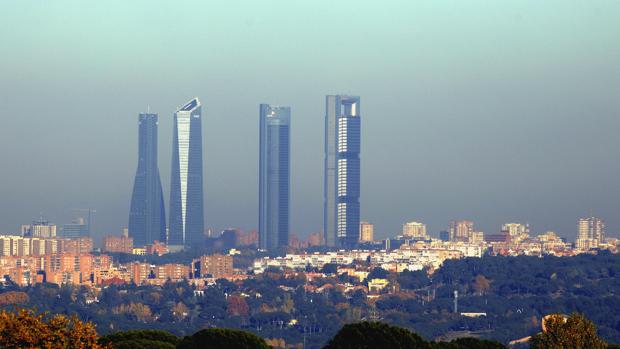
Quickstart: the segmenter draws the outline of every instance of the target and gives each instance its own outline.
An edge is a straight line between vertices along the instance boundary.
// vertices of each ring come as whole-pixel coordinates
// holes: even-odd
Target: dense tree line
[[[290,347],[284,341],[272,340],[267,341],[249,332],[232,329],[202,329],[190,335],[179,337],[167,332],[158,330],[134,330],[117,332],[99,337],[92,322],[83,322],[74,316],[70,318],[62,315],[37,314],[31,310],[20,309],[14,312],[6,311],[0,312],[0,348],[96,349],[215,349],[223,348],[238,349],[305,348],[305,343]],[[344,325],[324,347],[324,349],[503,349],[507,348],[499,342],[475,338],[461,338],[448,342],[427,341],[418,335],[406,329],[379,322],[360,322]],[[610,346],[598,337],[594,324],[582,315],[575,313],[567,317],[559,314],[547,315],[543,332],[534,336],[529,344],[531,349],[608,349],[617,347]]]
[[[602,252],[598,255],[581,255],[574,257],[485,257],[446,261],[444,266],[430,275],[425,271],[405,272],[397,274],[378,269],[372,271],[370,276],[390,279],[390,287],[377,299],[369,299],[361,288],[346,294],[337,285],[347,282],[355,286],[365,284],[346,275],[336,276],[331,265],[324,269],[330,276],[312,281],[313,286],[323,288],[321,293],[310,292],[303,287],[308,284],[304,276],[286,277],[282,270],[272,269],[236,284],[222,279],[204,290],[204,295],[199,294],[186,282],[168,282],[162,286],[108,286],[96,294],[89,288],[43,284],[22,288],[10,285],[0,289],[0,307],[7,309],[19,306],[57,314],[76,315],[80,319],[93,322],[101,334],[130,330],[165,330],[177,336],[187,336],[205,328],[234,328],[252,332],[260,337],[292,344],[305,343],[307,348],[321,348],[346,324],[367,320],[376,320],[411,330],[426,340],[448,340],[457,336],[470,335],[496,340],[503,343],[538,333],[541,327],[540,318],[551,313],[583,313],[596,324],[600,336],[607,342],[620,343],[620,256]],[[459,291],[458,312],[486,312],[486,316],[471,318],[453,313],[453,293]]]

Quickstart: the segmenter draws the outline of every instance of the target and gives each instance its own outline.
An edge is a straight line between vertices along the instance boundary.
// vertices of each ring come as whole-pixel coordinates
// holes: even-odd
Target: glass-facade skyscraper
[[[325,242],[327,246],[354,247],[359,240],[360,214],[360,149],[361,133],[360,98],[356,96],[336,95],[327,95],[326,100],[324,172],[324,226]]]
[[[187,248],[193,246],[202,247],[204,243],[203,234],[204,225],[203,200],[203,182],[201,105],[198,98],[194,98],[176,111],[174,116],[170,199],[170,211],[168,244],[172,249]]]
[[[261,104],[259,109],[260,123],[259,166],[259,245],[260,249],[274,250],[288,245],[289,237],[289,206],[290,184],[290,108],[265,104]]]
[[[128,231],[136,246],[143,246],[151,243],[155,240],[166,241],[166,229],[164,204],[162,190],[157,161],[158,155],[157,146],[158,114],[142,113],[139,116],[139,139],[138,164],[134,182],[132,197],[130,207]]]

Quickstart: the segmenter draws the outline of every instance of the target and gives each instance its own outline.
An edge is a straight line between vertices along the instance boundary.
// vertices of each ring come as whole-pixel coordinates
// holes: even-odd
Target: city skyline
[[[4,64],[0,68],[0,119],[7,120],[0,131],[0,155],[3,165],[0,208],[0,232],[15,232],[20,225],[42,214],[60,225],[72,221],[74,207],[91,207],[97,210],[93,236],[119,232],[126,224],[136,160],[135,115],[149,106],[160,115],[159,163],[165,202],[170,191],[172,120],[175,105],[196,95],[209,107],[204,122],[204,210],[208,228],[218,231],[233,225],[247,231],[258,228],[256,105],[265,100],[285,104],[295,110],[295,127],[291,131],[291,231],[301,236],[322,230],[324,99],[326,94],[356,94],[364,98],[364,126],[362,130],[361,218],[375,224],[375,235],[382,238],[400,231],[403,223],[414,219],[426,223],[430,235],[446,229],[450,220],[462,218],[475,221],[477,230],[496,233],[505,221],[529,222],[534,232],[553,230],[573,241],[577,233],[574,221],[590,212],[605,219],[609,236],[620,230],[617,208],[620,140],[616,135],[620,125],[618,101],[620,45],[616,34],[620,4],[613,2],[548,2],[490,3],[482,1],[425,4],[400,1],[377,5],[349,1],[263,6],[246,1],[242,6],[197,3],[150,5],[119,2],[89,6],[63,0],[42,5],[26,0],[4,7],[0,17],[10,30],[0,33]],[[200,21],[187,21],[186,9],[191,7]],[[186,23],[182,26],[139,25],[143,23]],[[266,54],[265,47],[280,47],[280,54]],[[335,22],[343,24],[337,36],[330,27]]]
[[[620,60],[620,0],[546,0],[328,1],[249,0],[225,1],[178,0],[170,2],[108,0],[104,2],[19,0],[4,3],[0,12],[0,220],[0,347],[64,348],[71,343],[94,349],[143,346],[182,349],[207,346],[288,349],[410,348],[620,348]]]

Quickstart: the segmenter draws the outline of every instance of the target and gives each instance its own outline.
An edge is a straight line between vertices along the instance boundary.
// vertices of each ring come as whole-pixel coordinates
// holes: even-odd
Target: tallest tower
[[[360,213],[360,149],[361,133],[360,98],[356,96],[334,95],[326,96],[324,176],[324,226],[325,242],[327,246],[353,247],[358,243],[359,237]]]
[[[192,246],[202,246],[204,222],[203,209],[203,183],[201,105],[199,99],[195,97],[174,113],[170,200],[170,214],[168,244],[173,249],[186,248]]]

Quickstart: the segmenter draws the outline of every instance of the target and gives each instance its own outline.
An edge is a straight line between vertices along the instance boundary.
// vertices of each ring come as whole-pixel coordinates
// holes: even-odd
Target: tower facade
[[[130,207],[128,230],[129,234],[134,240],[136,246],[143,246],[151,243],[155,240],[166,241],[166,227],[164,203],[157,159],[158,155],[157,147],[158,137],[158,114],[140,113],[138,119],[139,123],[138,162],[134,183]]]
[[[413,221],[403,224],[402,235],[406,237],[411,238],[422,239],[426,240],[430,237],[427,234],[427,228],[425,224],[418,222]]]
[[[605,225],[602,219],[597,217],[589,217],[580,219],[578,225],[578,232],[576,242],[576,247],[584,249],[595,248],[599,246],[600,244],[605,242]]]
[[[324,226],[325,242],[327,246],[335,246],[348,247],[355,246],[359,240],[360,212],[360,157],[361,127],[360,98],[356,96],[334,95],[327,95],[326,100],[325,132],[324,177]]]
[[[290,108],[265,104],[261,104],[259,109],[260,123],[259,168],[259,247],[263,249],[272,250],[289,245],[289,210],[290,188]]]
[[[204,243],[203,234],[204,224],[203,201],[203,183],[201,105],[198,98],[194,98],[174,113],[170,198],[170,212],[168,244],[172,249],[187,248],[193,246],[202,247]]]
[[[470,236],[474,231],[474,224],[472,221],[462,220],[455,221],[451,221],[449,231],[450,237],[450,241],[468,241]]]
[[[374,226],[373,224],[366,221],[361,221],[360,224],[360,242],[373,242],[374,240]]]

